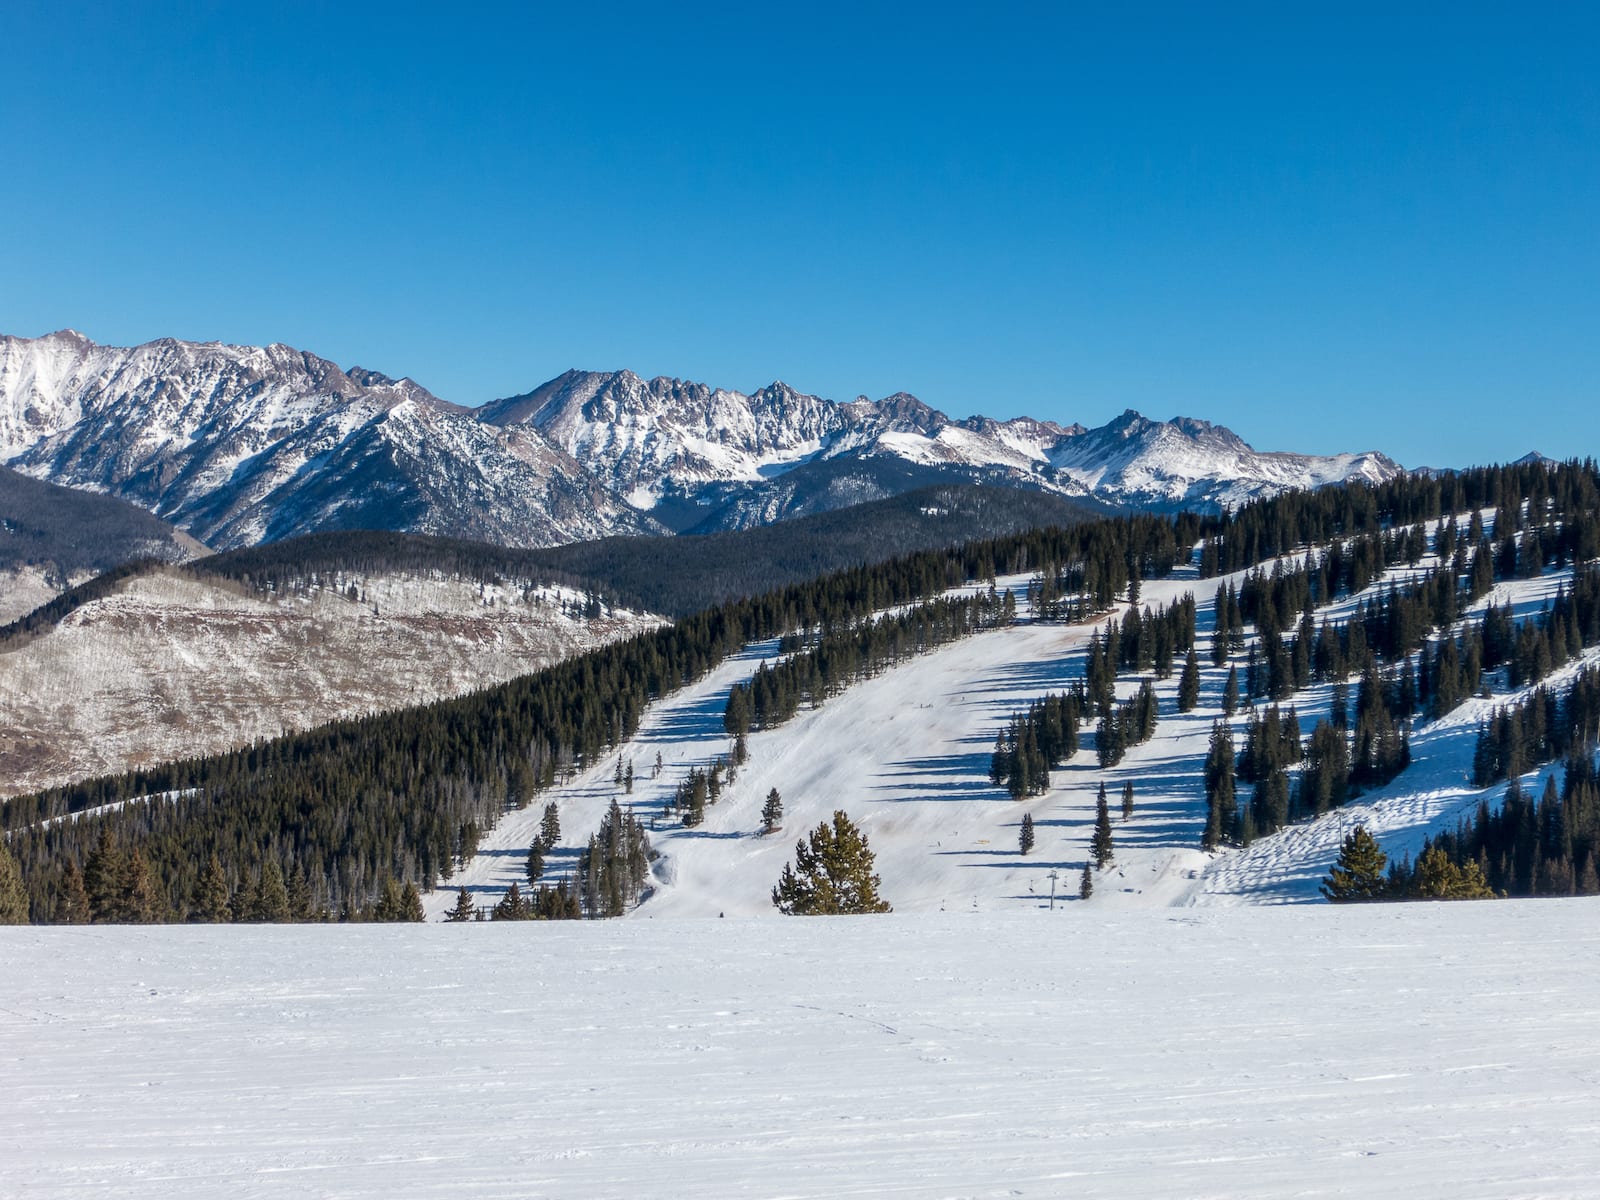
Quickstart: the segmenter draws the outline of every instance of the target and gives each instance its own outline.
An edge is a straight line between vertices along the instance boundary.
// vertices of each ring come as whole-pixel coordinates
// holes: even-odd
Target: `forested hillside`
[[[166,522],[132,504],[111,497],[42,482],[0,464],[0,623],[19,617],[75,582],[135,559],[152,559],[175,563],[205,553],[205,547]]]

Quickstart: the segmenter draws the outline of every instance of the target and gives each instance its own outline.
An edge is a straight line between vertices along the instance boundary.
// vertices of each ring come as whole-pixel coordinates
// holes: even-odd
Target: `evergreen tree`
[[[455,905],[446,914],[446,922],[464,922],[474,920],[477,911],[471,894],[467,888],[463,886],[459,890]]]
[[[29,901],[19,864],[6,845],[4,839],[0,837],[0,925],[29,923]]]
[[[1134,786],[1130,779],[1123,784],[1121,803],[1121,814],[1124,821],[1131,819],[1134,812]]]
[[[764,835],[773,833],[780,828],[783,815],[783,808],[781,796],[778,790],[775,786],[768,793],[761,813],[762,831]]]
[[[1195,650],[1192,645],[1187,654],[1178,689],[1177,706],[1179,712],[1190,712],[1198,705],[1200,693],[1200,674],[1198,658]]]
[[[122,851],[115,843],[108,827],[102,824],[95,844],[88,854],[83,871],[84,888],[88,899],[90,919],[98,923],[120,920],[120,903],[124,874],[124,861]]]
[[[1203,773],[1207,803],[1207,819],[1202,836],[1201,849],[1212,850],[1239,836],[1233,749],[1231,732],[1224,722],[1216,722],[1213,726],[1210,744],[1204,764]]]
[[[1495,898],[1495,894],[1486,881],[1478,863],[1470,861],[1457,866],[1442,847],[1435,846],[1426,850],[1417,862],[1409,895],[1417,899],[1428,900],[1466,900]]]
[[[248,919],[258,922],[283,922],[289,919],[289,900],[286,886],[281,869],[275,859],[268,859],[261,868]],[[391,916],[379,919],[399,919]],[[393,885],[392,879],[388,882]]]
[[[540,828],[540,837],[547,852],[559,844],[561,833],[561,827],[558,807],[555,802],[549,802],[544,810]]]
[[[545,865],[545,848],[542,836],[537,836],[530,846],[525,866],[525,872],[530,886],[538,883],[543,874]]]
[[[1019,838],[1020,854],[1027,855],[1034,848],[1035,842],[1034,822],[1031,814],[1024,814],[1020,826]]]
[[[1369,902],[1383,898],[1385,891],[1385,869],[1387,858],[1371,835],[1360,825],[1345,837],[1337,862],[1320,886],[1321,893],[1331,902]]]
[[[823,821],[808,837],[797,842],[795,864],[787,866],[772,893],[772,902],[784,915],[821,915],[890,912],[890,905],[877,894],[881,879],[873,871],[874,857],[865,837],[842,810],[835,811],[831,825]]]
[[[233,919],[227,879],[217,855],[212,852],[195,886],[191,904],[190,919],[197,922],[214,923],[227,923]]]
[[[1231,717],[1238,708],[1240,697],[1240,691],[1236,667],[1230,667],[1225,686],[1223,698],[1223,711],[1225,716]]]
[[[408,880],[402,888],[398,919],[405,922],[420,923],[425,921],[425,913],[419,892],[414,882]]]
[[[379,922],[397,922],[405,919],[404,914],[405,909],[402,888],[392,876],[385,879],[378,902],[372,909],[371,918]]]
[[[522,897],[519,885],[514,881],[503,899],[495,905],[492,916],[494,920],[527,920],[533,915],[530,904]]]
[[[1080,878],[1079,895],[1082,900],[1090,899],[1094,890],[1093,878],[1090,864],[1086,862],[1083,868]]]
[[[1111,819],[1102,784],[1101,795],[1097,801],[1095,826],[1091,841],[1091,852],[1095,867],[1101,871],[1114,862],[1114,852]]]
[[[57,924],[87,924],[90,920],[90,907],[82,873],[75,862],[68,860],[58,889],[53,919]]]
[[[140,847],[135,846],[125,859],[117,910],[117,920],[129,923],[153,923],[165,920],[168,915],[167,906],[162,899],[157,881],[149,863]]]

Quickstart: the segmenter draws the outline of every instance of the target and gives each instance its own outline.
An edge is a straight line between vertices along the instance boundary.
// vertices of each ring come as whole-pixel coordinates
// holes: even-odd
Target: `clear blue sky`
[[[949,412],[1102,422],[1126,407],[1226,422],[1259,448],[1384,449],[1411,466],[1600,452],[1600,11],[1595,5],[1399,5],[1121,6],[683,6],[568,5],[535,15],[470,7],[37,4],[12,0],[1,15],[0,130],[9,149],[1,190],[0,331],[31,335],[70,325],[101,342],[127,344],[162,336],[292,345],[417,381],[462,404],[522,391],[571,366],[670,374],[748,390],[776,378],[836,399],[906,390]]]

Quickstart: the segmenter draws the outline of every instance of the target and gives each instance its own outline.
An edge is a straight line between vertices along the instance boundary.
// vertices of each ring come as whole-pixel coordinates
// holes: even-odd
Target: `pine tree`
[[[19,865],[2,838],[0,840],[0,924],[28,924],[30,904]]]
[[[1203,773],[1207,802],[1207,820],[1202,835],[1201,848],[1213,851],[1225,842],[1236,838],[1238,821],[1232,737],[1228,725],[1218,721],[1213,727]]]
[[[154,873],[141,848],[136,845],[125,860],[118,906],[118,920],[130,923],[156,923],[166,918],[167,914]]]
[[[63,871],[61,882],[58,888],[53,920],[57,924],[87,924],[90,920],[90,907],[82,873],[75,862],[69,860]]]
[[[1198,658],[1195,649],[1191,646],[1188,652],[1180,679],[1177,702],[1178,712],[1191,712],[1198,704],[1200,692],[1200,674]]]
[[[280,868],[276,860],[268,859],[261,868],[248,919],[258,922],[283,922],[289,919],[289,903],[286,885]],[[379,918],[393,920],[399,918],[392,916]]]
[[[477,910],[470,892],[466,887],[460,887],[454,907],[446,912],[446,922],[464,922],[474,920]]]
[[[525,866],[525,873],[531,886],[538,883],[544,872],[545,860],[545,849],[542,836],[535,838],[529,850]]]
[[[1111,819],[1102,784],[1102,793],[1097,801],[1095,826],[1091,841],[1091,852],[1095,867],[1101,871],[1114,862],[1114,852]]]
[[[114,842],[108,827],[102,824],[95,844],[87,856],[83,871],[84,887],[88,899],[90,918],[96,923],[113,922],[120,919],[120,902],[124,873],[123,851]]]
[[[556,803],[552,802],[547,804],[544,810],[540,828],[540,837],[546,851],[555,848],[560,841],[561,831],[559,812]]]
[[[1034,848],[1035,842],[1034,822],[1031,814],[1024,814],[1021,823],[1019,836],[1020,854],[1027,855]]]
[[[1134,786],[1130,779],[1124,783],[1121,801],[1121,814],[1124,821],[1131,819],[1134,812]]]
[[[195,886],[191,904],[190,920],[208,923],[226,923],[232,920],[229,889],[225,873],[216,854],[212,852]]]
[[[502,900],[495,905],[492,914],[493,920],[527,920],[533,915],[531,905],[523,898],[518,884],[513,882]]]
[[[371,913],[371,919],[378,922],[396,922],[403,919],[403,894],[399,883],[392,877],[387,877],[382,887],[380,897]]]
[[[1470,861],[1457,866],[1442,847],[1435,846],[1426,850],[1417,862],[1410,891],[1412,897],[1425,900],[1466,900],[1495,898],[1495,894],[1486,881],[1477,863]]]
[[[1232,716],[1238,707],[1240,698],[1240,691],[1236,667],[1230,667],[1225,686],[1223,698],[1223,712],[1225,716]]]
[[[1093,878],[1090,864],[1086,862],[1083,868],[1080,878],[1079,895],[1082,900],[1090,899],[1094,890]]]
[[[863,833],[851,822],[844,810],[835,811],[831,825],[824,821],[805,839],[796,842],[796,863],[786,867],[772,894],[772,902],[784,915],[819,915],[880,913],[892,910],[878,895],[879,876],[873,872],[874,856]]]
[[[769,791],[761,813],[762,831],[764,835],[773,833],[780,828],[783,815],[783,808],[781,796],[778,790],[775,786]]]
[[[1321,893],[1331,902],[1366,902],[1381,899],[1385,892],[1385,869],[1387,858],[1371,835],[1361,826],[1357,826],[1345,839],[1337,862],[1320,886]]]
[[[398,920],[406,922],[419,923],[425,921],[425,913],[419,892],[414,882],[408,880],[402,890]]]

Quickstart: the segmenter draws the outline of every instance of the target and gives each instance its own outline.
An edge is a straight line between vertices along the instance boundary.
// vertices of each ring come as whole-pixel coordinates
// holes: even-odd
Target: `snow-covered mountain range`
[[[36,478],[119,496],[148,508],[216,548],[246,545],[322,529],[359,528],[397,529],[541,546],[622,532],[654,532],[655,525],[609,493],[578,465],[533,431],[489,425],[411,382],[356,368],[344,371],[325,359],[278,344],[262,348],[163,339],[130,349],[99,346],[71,330],[35,339],[0,337],[0,459]]]
[[[1400,473],[1400,466],[1377,452],[1326,457],[1258,452],[1226,428],[1187,418],[1154,422],[1131,410],[1097,430],[1022,417],[1001,421],[977,416],[958,421],[902,392],[882,400],[836,403],[775,383],[748,395],[662,377],[647,381],[629,372],[601,373],[571,371],[527,394],[493,402],[481,410],[482,419],[503,426],[536,428],[630,502],[672,521],[670,501],[680,499],[727,510],[711,523],[736,527],[828,507],[835,496],[856,501],[886,494],[897,478],[934,474],[1041,489],[1139,507],[1230,507],[1263,494],[1355,478],[1378,482]]]
[[[386,528],[465,536],[510,544],[548,545],[608,535],[750,527],[950,480],[1025,487],[1142,508],[1224,507],[1273,492],[1355,478],[1382,481],[1402,468],[1378,452],[1327,457],[1258,452],[1225,428],[1186,418],[1159,423],[1131,411],[1098,429],[1031,419],[952,418],[905,394],[837,403],[776,383],[748,394],[673,379],[572,371],[529,392],[470,409],[440,399],[412,381],[336,364],[288,346],[246,347],[163,339],[130,349],[99,346],[71,330],[31,339],[0,336],[0,459],[32,476],[133,500],[216,547],[240,546],[328,528]]]

